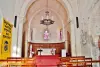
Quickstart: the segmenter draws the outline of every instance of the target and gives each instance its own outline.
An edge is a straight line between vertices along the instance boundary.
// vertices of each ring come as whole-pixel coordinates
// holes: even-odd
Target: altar
[[[58,43],[36,43],[28,42],[29,46],[28,47],[28,57],[30,57],[30,53],[34,55],[31,56],[33,56],[38,55],[39,57],[40,53],[41,51],[41,55],[56,55],[56,54],[60,56],[61,54],[61,50],[64,49],[64,45],[65,43],[64,42]],[[30,51],[31,48],[31,53]],[[35,54],[33,54],[33,53],[34,53]]]
[[[56,49],[54,48],[37,48],[38,54],[39,55],[55,55],[55,53]]]

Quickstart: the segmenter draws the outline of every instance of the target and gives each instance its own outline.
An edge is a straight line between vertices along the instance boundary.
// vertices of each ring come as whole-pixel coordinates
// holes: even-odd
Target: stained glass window
[[[48,40],[49,38],[49,32],[50,31],[46,30],[44,32],[44,40]]]

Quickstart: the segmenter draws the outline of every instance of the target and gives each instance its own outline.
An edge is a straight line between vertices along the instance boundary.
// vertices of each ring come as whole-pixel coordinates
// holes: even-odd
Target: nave
[[[96,67],[100,67],[100,63],[99,65],[100,59],[100,0],[0,0],[0,66],[3,67],[11,67],[15,66],[20,67],[18,66],[27,67],[74,67],[92,67],[90,66]],[[61,52],[65,54],[65,56],[61,56]],[[40,55],[38,51],[42,52]]]
[[[87,58],[84,56],[80,56],[74,57],[76,56],[72,57],[59,57],[59,55],[37,55],[32,58],[26,58],[14,57],[10,57],[6,59],[8,60],[0,60],[0,64],[1,66],[0,67],[94,67],[91,65],[96,64],[100,63],[100,60],[92,60],[92,58]]]

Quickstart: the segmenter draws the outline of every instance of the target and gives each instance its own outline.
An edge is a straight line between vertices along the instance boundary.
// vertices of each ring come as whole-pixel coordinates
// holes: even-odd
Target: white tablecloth
[[[41,50],[39,49],[43,50],[41,51],[41,55],[55,55],[55,50],[57,49],[53,48],[38,48],[37,50]],[[38,51],[38,55],[40,55],[40,52]]]

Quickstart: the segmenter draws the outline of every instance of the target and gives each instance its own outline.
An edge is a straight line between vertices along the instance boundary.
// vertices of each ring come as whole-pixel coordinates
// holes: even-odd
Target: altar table
[[[38,51],[38,55],[55,55],[55,53],[56,49],[54,48],[38,48],[37,51]],[[41,51],[41,52],[40,53],[40,51]]]

